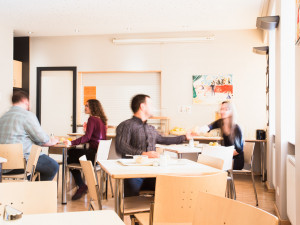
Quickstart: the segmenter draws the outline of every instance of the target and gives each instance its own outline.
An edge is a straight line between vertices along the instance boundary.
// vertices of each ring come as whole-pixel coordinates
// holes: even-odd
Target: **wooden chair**
[[[223,169],[222,167],[223,170],[228,172],[227,185],[227,196],[231,198],[236,199],[236,194],[233,176],[233,170],[232,172],[233,162],[233,158],[234,146],[225,147],[223,146],[218,147],[214,146],[205,146],[202,151],[202,155],[215,157],[224,160]]]
[[[7,159],[7,163],[3,163],[2,168],[3,170],[8,169],[6,170],[20,169],[24,170],[24,173],[21,174],[21,179],[27,179],[26,174],[26,160],[24,159],[23,152],[23,145],[19,143],[17,144],[0,144],[0,157]],[[15,175],[7,175],[3,174],[2,177],[4,179],[11,178]]]
[[[95,156],[95,160],[93,165],[95,173],[97,169],[96,168],[98,159],[104,155],[108,154],[107,155],[106,160],[108,157],[110,146],[112,141],[111,139],[109,140],[101,140],[99,143],[97,151]],[[69,170],[72,169],[76,169],[81,170],[82,168],[80,163],[71,163],[73,164],[68,164],[67,167]],[[98,183],[98,180],[96,176],[97,181]]]
[[[35,181],[36,179],[40,180],[40,173],[35,171],[36,169],[37,163],[42,149],[41,147],[36,145],[32,145],[32,146],[28,160],[26,165],[25,174],[25,178],[23,173],[21,174],[17,174],[5,175],[4,173],[3,178],[5,179],[10,178],[20,180],[28,180],[28,176],[30,176],[30,181]]]
[[[114,203],[113,199],[102,201],[102,200],[99,188],[92,163],[86,159],[85,155],[80,158],[80,163],[87,182],[88,189],[88,193],[90,198],[89,211],[90,209],[94,210],[98,210],[103,208],[108,209],[113,209],[114,207]],[[130,215],[135,213],[149,211],[150,209],[150,205],[153,200],[153,198],[149,198],[138,196],[136,197],[126,197],[124,201],[124,214],[126,215]],[[102,208],[102,204],[103,202],[103,206]]]
[[[223,169],[224,161],[224,160],[219,158],[207,155],[201,154],[199,154],[197,162],[214,168],[222,170]]]
[[[0,183],[0,191],[1,195],[0,202],[0,212],[2,215],[5,205],[8,205],[16,209],[21,211],[25,214],[55,213],[57,212],[57,193],[56,182],[52,181],[43,181],[39,182],[18,182]]]
[[[184,224],[188,223],[192,223],[195,206],[199,191],[207,192],[213,194],[224,197],[225,195],[227,179],[227,172],[221,172],[215,174],[196,176],[179,176],[161,175],[157,176],[156,180],[155,199],[153,209],[150,213],[134,214],[132,224],[136,221],[143,225],[148,224],[171,224],[180,223]]]
[[[244,144],[244,168],[241,170],[234,170],[233,173],[236,174],[251,174],[253,186],[255,196],[256,200],[256,206],[258,206],[258,202],[257,191],[256,191],[254,175],[253,170],[253,155],[255,144],[256,143],[246,142]],[[247,169],[247,165],[250,166],[250,169]]]
[[[112,139],[109,140],[102,140],[99,145],[100,149],[98,152],[97,157],[95,161],[96,162],[95,167],[95,171],[97,182],[98,182],[97,172],[102,170],[99,164],[100,159],[101,160],[107,160],[109,156],[110,149],[112,141]],[[109,179],[110,185],[112,196],[113,198],[114,194],[111,179],[111,178],[106,175],[105,180],[105,190],[106,200],[107,198],[107,182]],[[104,177],[100,177],[100,179],[104,179]]]
[[[267,225],[278,225],[278,218],[275,216],[265,211],[244,203],[230,199],[205,193],[200,192],[198,198],[194,214],[193,225],[218,225],[222,224],[237,225]]]

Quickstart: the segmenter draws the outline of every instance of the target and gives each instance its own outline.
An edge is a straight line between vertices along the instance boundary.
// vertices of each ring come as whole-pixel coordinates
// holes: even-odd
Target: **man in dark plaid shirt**
[[[161,144],[179,144],[186,140],[190,139],[190,134],[180,136],[176,137],[163,137],[157,132],[153,126],[147,124],[147,120],[152,116],[152,100],[148,95],[144,95],[140,94],[133,97],[131,104],[131,108],[134,114],[132,118],[125,121],[118,125],[116,132],[116,152],[124,158],[128,155],[146,155],[150,158],[159,158],[159,153],[157,152],[155,147],[156,143]],[[137,178],[133,179],[125,179],[124,183],[124,187],[125,197],[138,195],[140,190],[154,190],[155,186],[155,178]]]

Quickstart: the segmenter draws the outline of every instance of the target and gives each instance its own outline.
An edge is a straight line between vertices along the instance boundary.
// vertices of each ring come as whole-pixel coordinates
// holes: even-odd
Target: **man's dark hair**
[[[26,92],[22,90],[18,90],[13,92],[12,101],[13,104],[18,103],[24,99],[28,99],[29,101],[29,94]]]
[[[131,101],[131,108],[134,114],[135,113],[139,110],[141,104],[144,103],[145,103],[146,99],[146,98],[150,98],[150,96],[142,94],[137,94],[139,95],[134,96]]]

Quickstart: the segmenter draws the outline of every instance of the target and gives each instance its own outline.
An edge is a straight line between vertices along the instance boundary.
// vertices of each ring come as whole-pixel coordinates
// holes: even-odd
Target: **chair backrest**
[[[244,150],[243,148],[244,154],[244,163],[247,164],[251,164],[252,162],[252,158],[254,150],[255,144],[256,143],[250,142],[245,142],[244,145]]]
[[[224,161],[224,160],[219,158],[207,155],[201,154],[199,154],[197,162],[208,166],[214,167],[214,168],[222,170],[223,169]]]
[[[108,140],[101,140],[99,143],[97,153],[97,160],[95,161],[103,160],[107,160],[109,155],[110,146],[111,146],[112,139]]]
[[[25,162],[23,152],[23,145],[19,143],[17,144],[0,144],[0,157],[7,159],[7,163],[3,163],[2,169],[25,169]]]
[[[154,211],[153,220],[154,224],[159,223],[191,223],[193,219],[194,208],[195,206],[199,191],[207,192],[213,194],[220,196],[225,196],[226,187],[227,179],[227,172],[221,172],[214,174],[209,175],[193,176],[179,176],[161,175],[157,176],[156,181],[155,201],[154,206]]]
[[[197,204],[195,210],[194,216],[193,225],[199,225],[197,224],[206,225],[218,225],[222,224],[239,225],[267,225],[278,225],[278,218],[275,216],[267,212],[260,209],[235,200],[200,192],[198,197]]]
[[[223,170],[227,171],[232,169],[232,162],[233,158],[234,146],[225,147],[223,146],[204,146],[202,150],[202,154],[212,156],[224,160],[223,169]]]
[[[3,213],[4,207],[5,205],[9,205],[12,207],[21,211],[25,214],[55,213],[57,212],[57,185],[55,181],[43,181],[39,182],[16,182],[0,183],[0,191],[1,195],[0,202],[0,213]]]
[[[42,147],[36,145],[32,145],[31,151],[28,159],[26,168],[26,172],[29,176],[29,174],[33,175],[35,172],[35,170],[37,163],[38,160],[41,152],[42,151]]]
[[[85,178],[87,182],[88,190],[89,190],[88,192],[91,199],[91,201],[95,201],[98,203],[98,207],[101,207],[99,191],[99,189],[96,178],[94,170],[94,168],[91,161],[87,160],[85,155],[83,155],[83,156],[79,158],[80,164],[82,168]]]

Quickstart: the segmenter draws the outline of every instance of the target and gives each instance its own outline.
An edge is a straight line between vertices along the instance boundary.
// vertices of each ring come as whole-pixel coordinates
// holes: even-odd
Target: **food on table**
[[[186,134],[186,130],[183,128],[178,127],[174,127],[170,132],[170,134],[177,135],[182,135]]]
[[[209,146],[218,146],[219,145],[218,142],[211,142],[210,141]]]
[[[63,137],[62,136],[59,140],[60,142],[64,142],[66,139]]]

